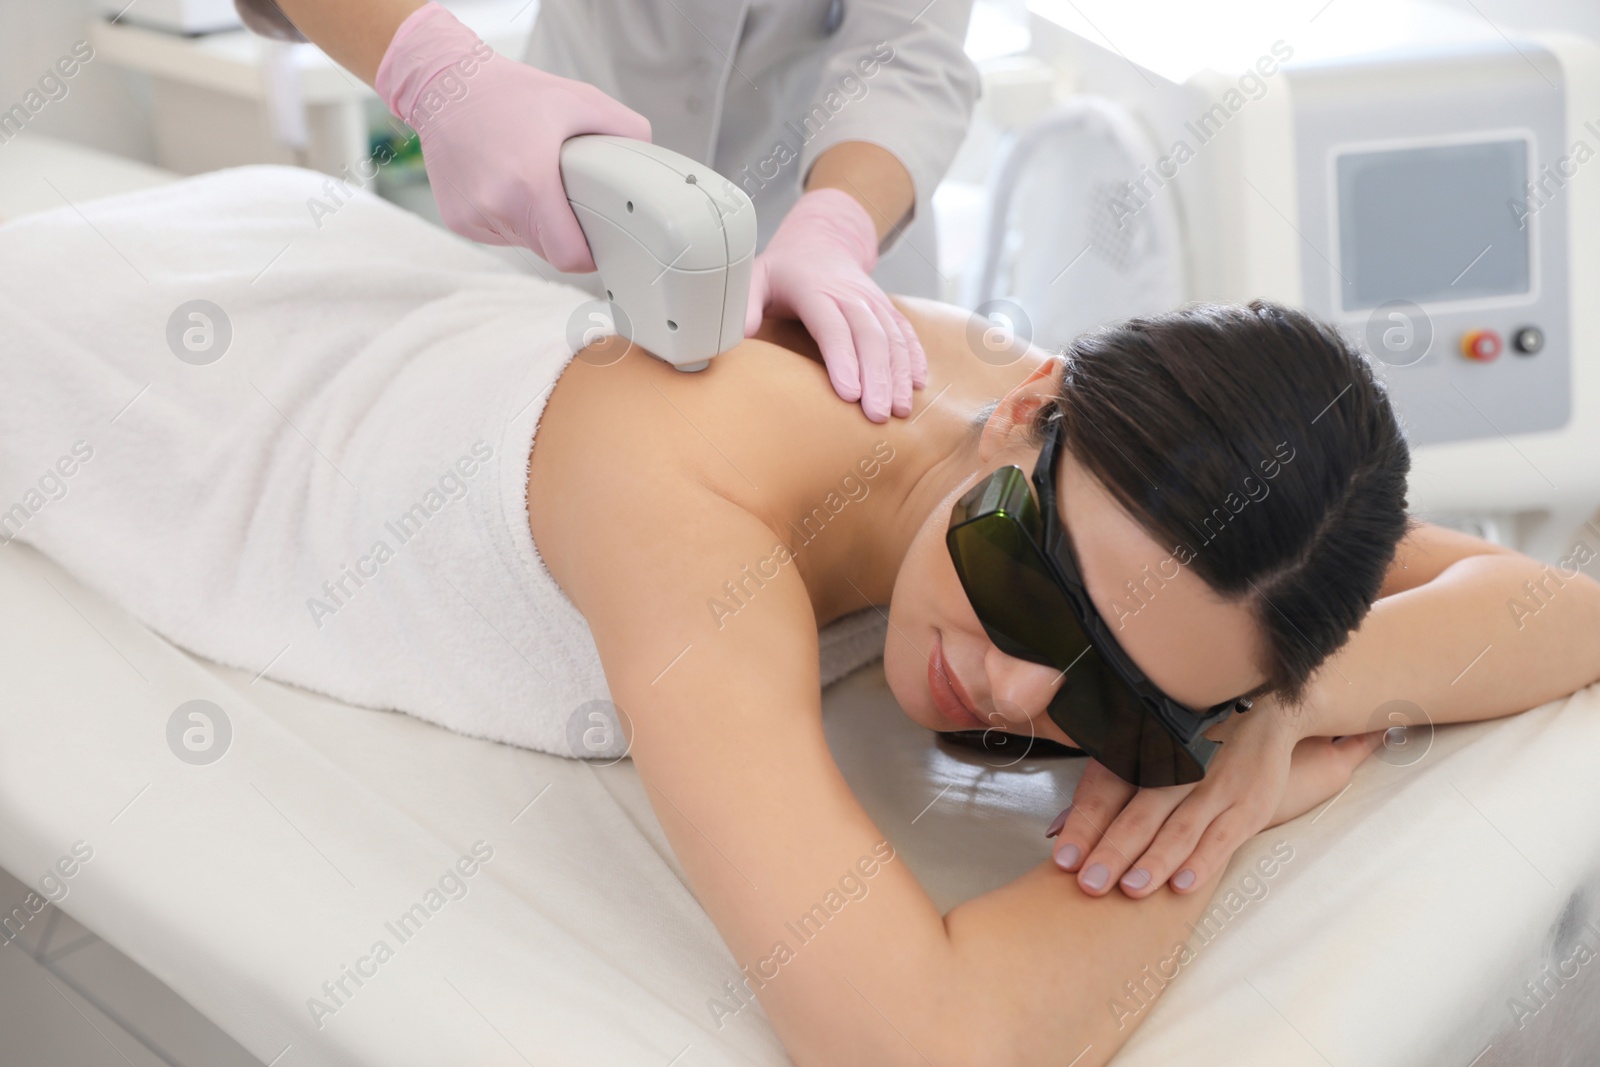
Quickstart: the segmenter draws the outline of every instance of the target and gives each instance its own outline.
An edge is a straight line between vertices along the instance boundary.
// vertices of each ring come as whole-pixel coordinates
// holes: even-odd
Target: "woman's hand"
[[[1061,835],[1054,856],[1063,870],[1078,872],[1080,886],[1091,895],[1104,895],[1116,880],[1126,896],[1146,897],[1167,879],[1176,893],[1192,893],[1223,869],[1236,848],[1255,833],[1303,814],[1345,788],[1356,766],[1382,742],[1382,731],[1335,740],[1300,736],[1295,722],[1270,698],[1263,698],[1207,735],[1225,742],[1199,784],[1138,790],[1091,759],[1078,785],[1071,805],[1050,829]]]
[[[765,314],[799,319],[816,342],[836,393],[845,401],[858,402],[869,419],[876,422],[911,414],[913,388],[922,388],[927,378],[927,358],[911,324],[870,276],[877,260],[878,234],[870,215],[850,194],[834,188],[818,188],[801,196],[755,261],[747,307],[746,334],[753,335]]]

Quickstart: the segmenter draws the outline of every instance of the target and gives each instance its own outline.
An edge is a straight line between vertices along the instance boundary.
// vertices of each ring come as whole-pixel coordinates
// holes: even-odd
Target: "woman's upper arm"
[[[790,561],[754,566],[772,557],[777,540],[766,527],[732,504],[709,493],[694,505],[699,533],[652,544],[594,545],[597,557],[615,560],[605,581],[581,581],[577,599],[594,633],[614,699],[632,723],[632,756],[646,791],[700,902],[705,906],[797,1063],[895,1062],[918,1057],[885,1016],[911,1033],[925,1033],[938,1019],[916,995],[926,976],[944,971],[949,949],[940,913],[854,798],[828,751],[821,725],[815,625],[806,591]],[[779,573],[759,585],[746,581],[744,604],[735,614],[712,613],[711,600],[730,605],[722,583],[739,580],[746,563],[752,572]],[[705,990],[708,999],[727,999],[721,988]]]
[[[1380,599],[1412,589],[1431,581],[1452,564],[1471,556],[1491,554],[1516,554],[1513,550],[1464,533],[1426,522],[1417,522],[1400,542],[1379,593]]]

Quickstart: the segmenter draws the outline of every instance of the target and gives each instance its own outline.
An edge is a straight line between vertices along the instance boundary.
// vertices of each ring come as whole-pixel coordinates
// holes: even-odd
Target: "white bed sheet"
[[[403,715],[355,708],[197,661],[144,630],[27,547],[0,551],[0,864],[33,885],[81,840],[94,852],[65,883],[64,909],[177,991],[264,1062],[298,1064],[782,1064],[787,1060],[758,1006],[718,1023],[708,1004],[739,971],[686,885],[629,763],[600,768],[454,735]],[[1597,1060],[1595,965],[1569,963],[1561,986],[1540,973],[1600,941],[1600,797],[1600,688],[1506,721],[1438,730],[1425,757],[1406,767],[1370,759],[1338,800],[1241,848],[1220,885],[1237,889],[1255,862],[1285,844],[1295,854],[1240,905],[1158,1001],[1117,1062],[1118,1066],[1195,1065],[1579,1064]],[[1041,829],[1068,800],[1082,761],[1033,762],[1006,770],[940,747],[898,713],[875,667],[830,688],[823,702],[831,746],[863,803],[943,908],[1005,882],[1049,855]],[[207,767],[182,762],[167,745],[167,722],[177,705],[200,697],[223,706],[234,732],[225,756]],[[404,945],[386,927],[479,840],[495,855]],[[318,1027],[307,1003],[382,938],[395,952]],[[33,157],[49,167],[71,157],[77,189],[118,180],[82,171],[93,159],[73,150]],[[20,179],[0,173],[0,213],[19,213],[4,200]],[[1529,1007],[1517,1029],[1510,997]],[[1537,1001],[1522,983],[1547,982]]]

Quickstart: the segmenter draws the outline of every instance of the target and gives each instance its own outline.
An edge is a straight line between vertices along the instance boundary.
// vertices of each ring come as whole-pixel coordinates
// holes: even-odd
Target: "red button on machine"
[[[1489,329],[1476,329],[1465,332],[1461,337],[1460,348],[1462,355],[1472,360],[1488,362],[1495,359],[1502,353],[1502,339],[1496,331]]]

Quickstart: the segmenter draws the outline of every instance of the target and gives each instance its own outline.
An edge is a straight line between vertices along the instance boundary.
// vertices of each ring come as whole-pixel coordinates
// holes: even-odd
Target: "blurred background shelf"
[[[369,87],[314,46],[265,40],[241,28],[187,37],[123,21],[97,20],[90,25],[87,38],[96,51],[96,60],[149,78],[155,164],[183,175],[248,163],[296,164],[335,174],[370,157],[373,136],[406,135]],[[466,0],[451,5],[453,11],[501,54],[520,57],[538,6],[523,0]]]

